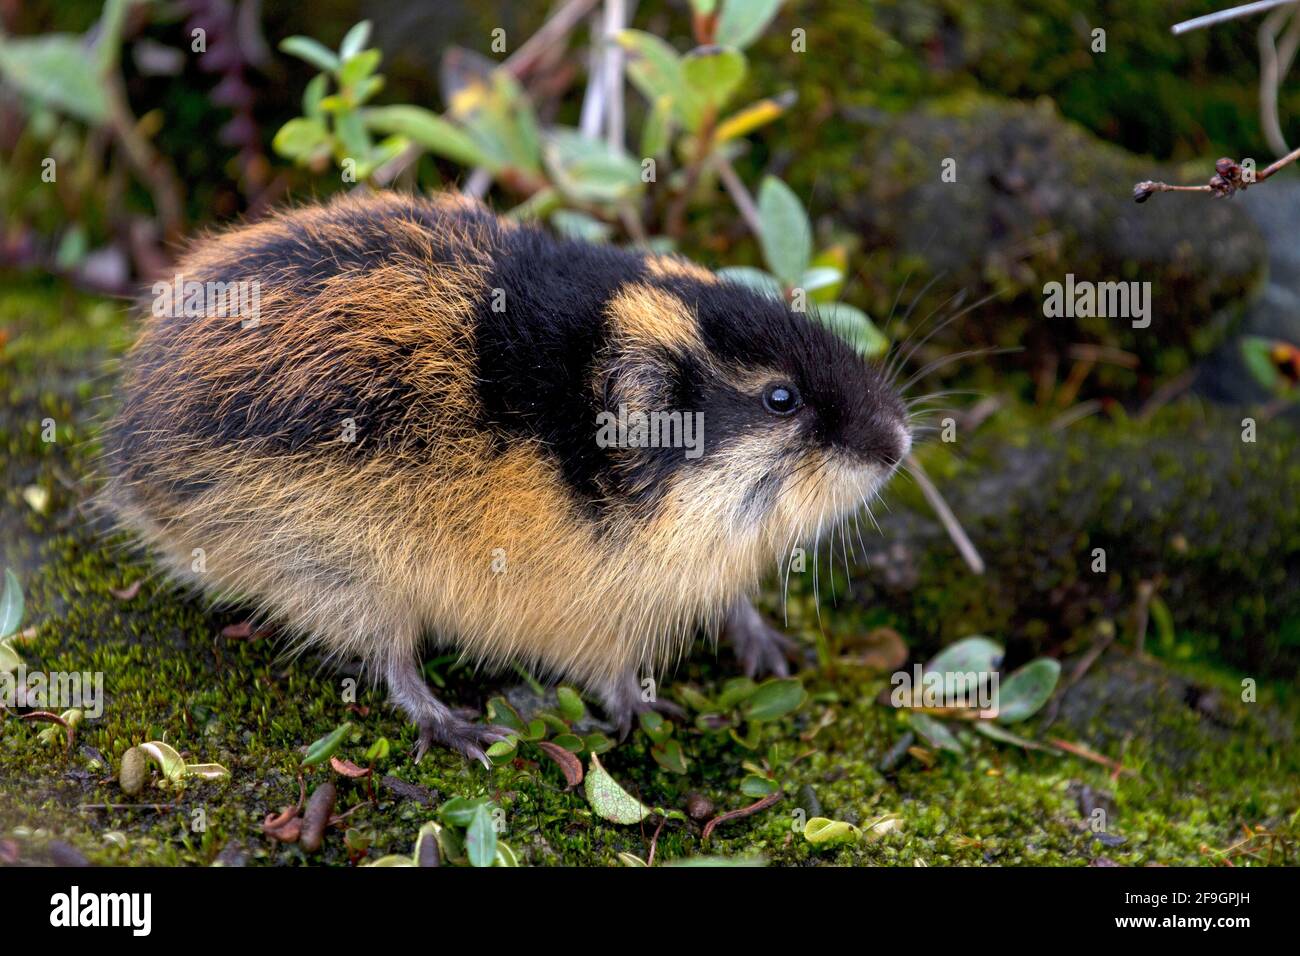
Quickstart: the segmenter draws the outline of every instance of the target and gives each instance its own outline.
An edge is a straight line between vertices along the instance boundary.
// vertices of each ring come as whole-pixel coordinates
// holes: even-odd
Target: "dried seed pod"
[[[124,793],[130,796],[137,796],[143,789],[149,773],[147,756],[144,750],[138,747],[131,747],[123,754],[119,774],[119,783]]]
[[[337,791],[334,783],[326,782],[317,788],[310,797],[304,814],[300,838],[299,842],[305,851],[314,852],[321,846],[325,829],[332,815],[337,796]]]

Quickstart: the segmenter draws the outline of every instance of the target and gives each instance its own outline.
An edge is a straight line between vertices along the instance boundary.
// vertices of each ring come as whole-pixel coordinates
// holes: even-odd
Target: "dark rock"
[[[711,818],[714,813],[714,805],[708,798],[697,792],[693,791],[686,796],[686,812],[693,820],[702,821]]]
[[[402,798],[415,801],[427,807],[434,807],[438,805],[440,798],[438,793],[425,787],[407,782],[391,775],[385,775],[381,781],[383,787]]]
[[[1256,228],[1238,203],[1201,196],[1160,196],[1161,201],[1139,206],[1132,199],[1133,183],[1150,178],[1180,179],[1175,173],[1128,155],[1060,118],[1049,104],[1025,105],[962,97],[909,113],[878,127],[863,127],[859,181],[850,184],[827,178],[813,207],[832,208],[857,231],[868,251],[882,250],[896,262],[924,262],[911,288],[943,273],[915,314],[918,319],[959,290],[968,289],[967,301],[997,290],[997,301],[973,312],[934,337],[937,354],[979,346],[1024,347],[1020,355],[998,360],[1033,368],[1050,361],[1068,362],[1070,345],[1088,343],[1115,347],[1139,356],[1138,374],[1115,366],[1099,367],[1091,382],[1111,390],[1148,389],[1155,378],[1178,373],[1223,341],[1262,282],[1267,252]],[[1151,282],[1151,326],[1135,330],[1130,318],[1047,318],[1044,314],[1044,284],[1065,279]],[[955,160],[956,182],[943,182],[944,160]]]
[[[46,850],[51,863],[57,866],[68,867],[86,867],[90,865],[88,860],[79,850],[67,843],[55,840],[50,842]]]
[[[962,460],[938,484],[987,564],[986,574],[977,577],[965,567],[938,521],[917,501],[878,516],[882,532],[854,581],[854,599],[865,608],[887,607],[921,654],[969,634],[995,634],[1007,643],[1010,665],[1038,653],[1057,653],[1072,635],[1086,641],[1099,620],[1111,620],[1128,635],[1140,583],[1153,582],[1181,640],[1197,640],[1198,650],[1251,672],[1287,676],[1300,670],[1300,538],[1300,430],[1282,419],[1268,423],[1254,444],[1242,442],[1239,413],[1210,414],[1191,402],[1166,408],[1149,423],[1116,428],[1097,418],[1077,423],[1065,432],[1022,424],[1000,431],[997,418],[962,444]],[[1106,572],[1092,571],[1093,549],[1105,549]],[[900,576],[890,565],[902,562],[916,573]],[[1147,642],[1159,639],[1153,624]]]

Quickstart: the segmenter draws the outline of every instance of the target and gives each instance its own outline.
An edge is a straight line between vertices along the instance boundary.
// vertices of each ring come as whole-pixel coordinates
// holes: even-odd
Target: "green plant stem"
[[[122,146],[128,162],[145,184],[154,202],[159,220],[162,225],[164,242],[173,242],[180,239],[184,230],[184,218],[181,186],[174,171],[166,160],[139,131],[138,124],[128,105],[120,76],[111,72],[103,77],[110,113],[109,126]]]

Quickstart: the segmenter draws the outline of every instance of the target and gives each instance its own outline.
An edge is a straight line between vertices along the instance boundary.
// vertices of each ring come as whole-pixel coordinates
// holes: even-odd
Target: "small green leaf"
[[[604,734],[598,733],[592,733],[585,737],[584,742],[586,751],[592,754],[598,754],[606,752],[614,747],[614,742]]]
[[[23,662],[21,658],[13,648],[11,644],[4,641],[0,641],[0,674],[15,672],[22,666]]]
[[[327,94],[329,81],[326,74],[318,74],[307,83],[304,91],[302,104],[304,117],[311,120],[323,121],[325,112],[320,104]]]
[[[754,693],[758,685],[751,679],[747,677],[735,677],[725,681],[722,690],[717,699],[717,705],[720,710],[731,710]]]
[[[979,719],[972,722],[973,729],[977,732],[996,741],[1021,747],[1025,749],[1056,752],[1050,748],[1012,733],[991,720],[987,719]]]
[[[372,26],[370,20],[363,20],[354,25],[347,33],[342,40],[339,51],[339,56],[343,61],[347,61],[364,49],[370,38]]]
[[[487,723],[498,724],[523,733],[526,729],[526,725],[515,709],[503,698],[498,697],[489,699],[486,710]]]
[[[505,740],[493,742],[485,752],[486,756],[495,763],[504,763],[514,758],[520,740],[512,735]]]
[[[913,729],[925,739],[933,747],[958,754],[964,753],[963,747],[946,725],[928,715],[915,711],[908,711],[908,717]]]
[[[327,760],[337,752],[352,728],[351,722],[345,722],[327,735],[318,739],[310,745],[302,762],[302,766],[314,766]]]
[[[584,739],[572,733],[564,733],[556,736],[551,742],[573,753],[580,753],[587,748]]]
[[[479,799],[472,799],[464,797],[454,797],[443,804],[438,811],[439,817],[448,825],[462,828],[466,827],[471,823],[478,808],[484,805],[486,801]]]
[[[810,293],[810,298],[819,303],[832,302],[837,300],[843,288],[845,275],[848,269],[848,254],[844,246],[836,244],[822,250],[811,260],[809,269],[803,277],[802,285]],[[828,275],[820,270],[833,270],[839,280],[822,285],[820,281],[812,281],[811,277]]]
[[[573,722],[581,720],[585,715],[586,709],[581,697],[576,690],[568,686],[559,686],[556,691],[558,706],[561,715],[566,721]]]
[[[335,131],[341,147],[340,159],[350,158],[357,161],[359,178],[365,178],[360,167],[371,153],[371,138],[359,113],[353,110],[347,110],[337,114],[335,118]]]
[[[808,267],[812,252],[812,229],[801,202],[785,183],[770,174],[761,183],[758,199],[758,209],[762,232],[760,242],[768,268],[788,287],[796,285]]]
[[[643,157],[660,157],[666,152],[671,142],[673,111],[672,97],[663,94],[652,101],[651,109],[647,111],[646,119],[642,130],[641,151]]]
[[[682,60],[683,77],[689,89],[702,98],[715,110],[721,108],[732,96],[745,77],[747,66],[746,58],[739,50],[723,46],[700,47],[688,53]]]
[[[679,742],[671,739],[652,747],[651,754],[654,760],[664,769],[676,774],[686,774],[688,767],[688,762],[684,752]]]
[[[390,753],[391,746],[389,740],[385,737],[380,736],[368,749],[365,758],[366,762],[371,764],[379,762],[387,759]]]
[[[807,293],[811,293],[835,286],[842,283],[843,273],[837,268],[826,266],[813,266],[806,271],[797,285]]]
[[[548,729],[553,733],[557,735],[564,735],[570,733],[570,728],[568,724],[557,715],[548,711],[540,713],[538,719],[542,720]]]
[[[629,867],[647,867],[648,865],[644,860],[630,853],[620,851],[617,855],[622,865]]]
[[[715,42],[743,49],[755,41],[765,30],[780,8],[782,0],[725,0],[714,34]]]
[[[486,803],[480,803],[475,809],[466,834],[465,848],[470,864],[476,867],[488,867],[495,863],[497,855],[497,836],[492,816]]]
[[[732,740],[740,746],[752,751],[757,749],[760,743],[761,723],[756,721],[751,721],[746,726],[746,733],[742,736],[735,727],[728,728],[728,734]]]
[[[745,702],[742,708],[742,713],[747,720],[756,722],[776,720],[794,711],[804,702],[806,694],[800,681],[796,678],[770,679],[759,686]]]
[[[780,301],[784,301],[784,292],[780,280],[769,273],[757,268],[745,266],[733,266],[721,268],[717,271],[717,275],[724,280],[741,285]]]
[[[345,62],[340,69],[338,75],[339,83],[344,87],[352,87],[370,77],[378,66],[382,58],[382,53],[377,49],[371,49],[357,54]]]
[[[641,93],[653,104],[663,97],[667,97],[672,104],[675,115],[680,118],[687,129],[695,130],[701,117],[700,104],[687,85],[681,59],[671,46],[655,35],[638,30],[626,29],[617,34],[614,40],[628,52],[628,76]]]
[[[568,209],[557,209],[549,217],[550,224],[560,236],[595,243],[607,242],[612,234],[611,226],[588,214]]]
[[[1027,719],[1043,707],[1051,697],[1059,678],[1061,669],[1059,661],[1049,658],[1038,658],[1020,668],[999,684],[998,693],[998,713],[996,720],[1002,724],[1011,724]]]
[[[323,71],[334,72],[339,69],[341,63],[338,56],[322,44],[312,38],[304,36],[291,36],[282,41],[279,45],[279,49],[285,53],[303,60]]]
[[[690,685],[681,685],[676,688],[677,696],[691,709],[697,711],[707,711],[715,709],[715,704],[697,689]]]
[[[665,720],[658,712],[648,711],[639,715],[639,721],[641,728],[654,743],[661,744],[668,740],[672,735],[673,729],[671,722]]]
[[[24,597],[20,583],[11,569],[6,568],[4,574],[4,588],[0,595],[0,638],[5,638],[17,632],[24,614]]]
[[[1296,346],[1283,340],[1254,336],[1243,336],[1240,347],[1245,364],[1251,376],[1261,387],[1276,395],[1284,395],[1295,387],[1295,380],[1282,372],[1286,364],[1294,366]]]
[[[999,668],[1003,655],[1003,648],[986,637],[979,635],[975,635],[961,640],[942,649],[924,668],[925,672],[942,673],[966,673],[973,672],[983,674],[994,672]]]
[[[868,359],[881,357],[889,348],[889,340],[874,324],[866,313],[846,303],[828,302],[815,307],[816,318],[851,345],[859,354]]]
[[[766,858],[760,854],[747,856],[729,857],[706,855],[690,857],[671,861],[663,864],[668,867],[681,867],[692,868],[697,867],[720,868],[753,867],[761,867],[766,866]]]
[[[82,37],[76,35],[51,33],[19,38],[0,38],[0,75],[13,87],[51,109],[94,125],[102,125],[108,120],[109,106],[104,84],[99,75],[95,58],[89,54]]]
[[[741,784],[741,792],[748,796],[756,798],[766,797],[778,789],[778,784],[769,778],[755,774],[750,774],[744,778]]]
[[[612,147],[604,141],[585,136],[579,130],[563,127],[553,127],[547,132],[543,157],[554,184],[565,195],[580,201],[598,203],[614,203],[630,198],[643,188],[639,164],[623,150]]]
[[[804,830],[804,837],[811,843],[815,845],[827,845],[846,842],[855,842],[862,836],[858,828],[844,821],[835,821],[822,817],[814,817],[807,820]]]
[[[320,120],[301,118],[295,118],[288,121],[276,134],[273,140],[273,147],[278,154],[290,159],[300,159],[311,155],[329,141],[329,132]]]
[[[651,815],[652,810],[630,795],[607,772],[596,755],[592,753],[585,779],[585,793],[593,809],[601,818],[613,823],[628,825],[638,823]]]
[[[186,764],[183,776],[207,780],[215,780],[226,779],[230,777],[230,771],[221,764],[213,763],[203,763],[199,764]]]

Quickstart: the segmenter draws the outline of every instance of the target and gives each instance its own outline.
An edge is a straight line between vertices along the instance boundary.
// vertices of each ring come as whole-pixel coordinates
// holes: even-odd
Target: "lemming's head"
[[[606,304],[609,333],[592,382],[606,419],[625,423],[630,438],[644,421],[652,446],[628,441],[612,454],[622,493],[654,500],[673,494],[699,497],[695,512],[727,523],[732,531],[759,529],[774,538],[814,533],[870,500],[911,448],[911,435],[904,405],[883,374],[828,328],[777,299],[676,263],[653,270],[644,281],[623,284]],[[674,434],[696,443],[692,448],[671,440]]]

